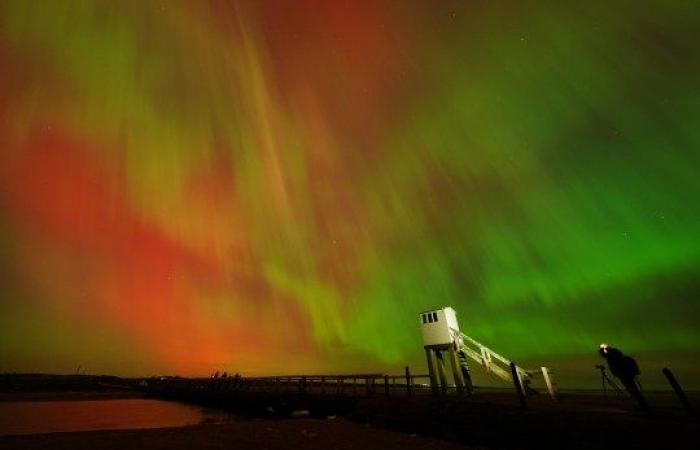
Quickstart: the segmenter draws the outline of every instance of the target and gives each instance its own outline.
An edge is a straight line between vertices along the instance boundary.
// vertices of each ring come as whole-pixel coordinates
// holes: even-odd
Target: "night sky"
[[[550,366],[575,378],[594,377],[597,345],[605,340],[636,356],[642,368],[666,365],[700,377],[700,85],[700,9],[695,1],[247,1],[1,1],[0,6],[0,371],[72,372],[80,364],[92,373],[205,375],[216,370],[257,374],[401,371],[405,363],[424,373],[418,312],[451,304],[457,310],[463,331],[519,362]]]

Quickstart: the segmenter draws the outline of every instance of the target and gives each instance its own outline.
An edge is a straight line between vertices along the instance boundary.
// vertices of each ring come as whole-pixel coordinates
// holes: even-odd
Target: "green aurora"
[[[0,313],[0,370],[60,371],[82,362],[97,371],[124,373],[170,371],[197,375],[220,368],[259,373],[401,370],[406,363],[423,371],[418,312],[451,304],[457,311],[463,331],[520,363],[550,365],[572,384],[594,382],[597,344],[605,340],[638,357],[644,375],[669,364],[687,378],[700,376],[700,85],[700,9],[692,1],[602,2],[346,2],[120,3],[6,1],[0,7],[0,63],[10,70],[0,77],[0,177]],[[80,180],[84,169],[101,179],[93,197],[74,202],[66,180]],[[90,297],[89,314],[77,298]],[[135,248],[125,256],[116,248]]]

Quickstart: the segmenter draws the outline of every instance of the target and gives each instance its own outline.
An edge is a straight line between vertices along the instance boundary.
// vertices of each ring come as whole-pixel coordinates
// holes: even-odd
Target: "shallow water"
[[[96,430],[175,427],[197,424],[212,418],[197,407],[178,403],[147,399],[117,399],[115,400],[54,401],[0,402],[0,435],[36,434],[41,433]]]

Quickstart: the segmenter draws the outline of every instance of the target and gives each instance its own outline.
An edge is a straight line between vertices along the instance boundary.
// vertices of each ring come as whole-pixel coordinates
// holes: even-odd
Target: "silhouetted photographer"
[[[635,360],[631,357],[626,355],[616,348],[611,347],[607,344],[601,344],[599,350],[600,355],[607,360],[609,370],[614,376],[618,378],[632,398],[636,401],[642,410],[648,410],[649,406],[642,394],[637,381],[637,376],[641,373]]]

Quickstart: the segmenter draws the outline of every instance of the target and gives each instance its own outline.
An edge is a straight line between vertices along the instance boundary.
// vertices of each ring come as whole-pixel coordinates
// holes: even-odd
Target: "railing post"
[[[389,396],[389,390],[388,377],[386,374],[384,377],[384,388],[385,396]]]
[[[665,376],[675,392],[687,413],[691,416],[695,415],[694,409],[690,403],[682,388],[669,368],[664,368],[662,371]]]
[[[407,392],[407,396],[411,397],[412,393],[412,383],[409,366],[406,366],[405,369],[406,386]]]
[[[542,366],[541,369],[546,386],[548,390],[550,396],[553,401],[557,400],[555,391],[553,383],[551,379],[549,369],[546,367]]]
[[[513,379],[514,386],[519,399],[520,403],[523,408],[527,408],[527,403],[525,395],[515,363],[511,362],[510,365],[511,374]]]

